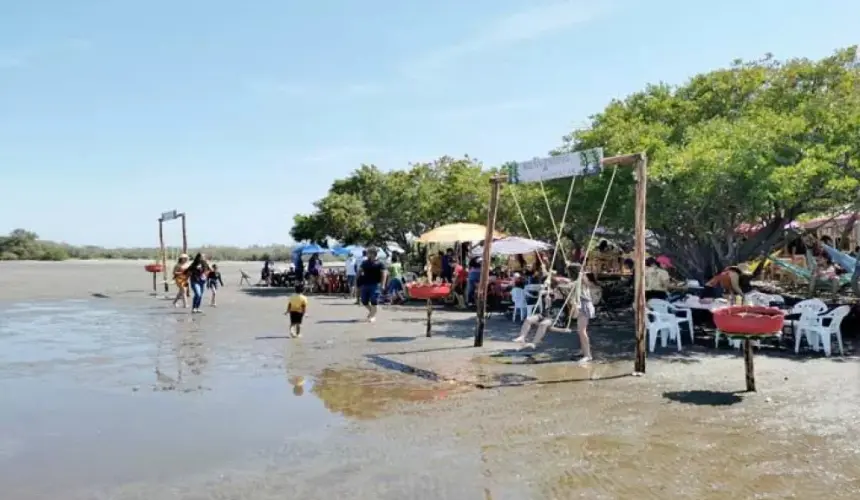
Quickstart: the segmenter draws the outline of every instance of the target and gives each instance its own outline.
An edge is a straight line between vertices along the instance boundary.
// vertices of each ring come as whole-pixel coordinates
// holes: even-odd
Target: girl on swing
[[[579,337],[581,349],[581,356],[578,364],[588,364],[592,359],[592,354],[590,346],[590,341],[587,331],[589,321],[595,317],[594,301],[592,297],[592,288],[597,286],[589,278],[587,274],[583,273],[580,281],[575,277],[573,287],[565,301],[564,307],[571,307],[572,316],[577,320],[577,332]],[[519,337],[513,341],[524,343],[532,328],[538,326],[533,340],[527,346],[532,348],[541,342],[547,331],[553,324],[553,318],[548,307],[543,307],[530,316],[524,321]],[[552,283],[553,290],[557,290],[557,283]]]

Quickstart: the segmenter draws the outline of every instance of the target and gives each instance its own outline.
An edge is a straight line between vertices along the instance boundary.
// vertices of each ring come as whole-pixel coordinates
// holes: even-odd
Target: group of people
[[[179,307],[180,302],[183,308],[188,308],[187,299],[188,295],[193,294],[191,313],[200,313],[205,290],[210,290],[211,295],[210,306],[216,307],[216,300],[217,290],[224,285],[217,264],[211,264],[202,253],[198,253],[189,262],[189,256],[183,253],[179,257],[177,262],[173,269],[173,279],[177,287],[177,293],[173,303],[174,307]]]

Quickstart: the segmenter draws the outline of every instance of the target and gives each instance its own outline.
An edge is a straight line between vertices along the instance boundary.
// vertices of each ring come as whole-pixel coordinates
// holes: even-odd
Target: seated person
[[[671,280],[668,272],[660,266],[655,258],[649,256],[645,263],[646,267],[644,273],[645,296],[646,300],[657,299],[668,300],[668,292]]]

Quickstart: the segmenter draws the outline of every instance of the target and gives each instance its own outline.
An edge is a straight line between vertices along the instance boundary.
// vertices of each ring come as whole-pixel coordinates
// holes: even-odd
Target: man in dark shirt
[[[372,247],[367,249],[367,259],[360,264],[358,280],[360,284],[360,298],[361,302],[368,310],[368,322],[374,322],[376,317],[377,311],[378,300],[381,290],[385,287],[387,280],[387,270],[385,264],[377,259],[377,250]]]

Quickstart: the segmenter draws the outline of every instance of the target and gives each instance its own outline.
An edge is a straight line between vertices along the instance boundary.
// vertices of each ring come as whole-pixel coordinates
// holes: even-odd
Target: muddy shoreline
[[[329,498],[704,498],[856,498],[860,492],[860,364],[856,358],[760,354],[756,359],[759,393],[744,394],[742,359],[731,349],[714,350],[703,344],[650,355],[646,378],[630,378],[632,338],[624,321],[596,323],[593,333],[598,363],[586,370],[563,360],[577,350],[575,335],[549,334],[545,363],[525,365],[495,355],[517,332],[509,320],[493,318],[488,325],[487,353],[471,350],[472,314],[439,310],[435,337],[423,338],[423,307],[386,308],[372,329],[360,322],[362,311],[341,298],[313,298],[304,339],[284,340],[283,291],[237,289],[240,268],[254,274],[248,263],[222,263],[226,286],[217,308],[195,317],[150,294],[151,279],[137,262],[0,263],[0,483],[4,500],[80,499]],[[411,366],[412,374],[391,367]]]

